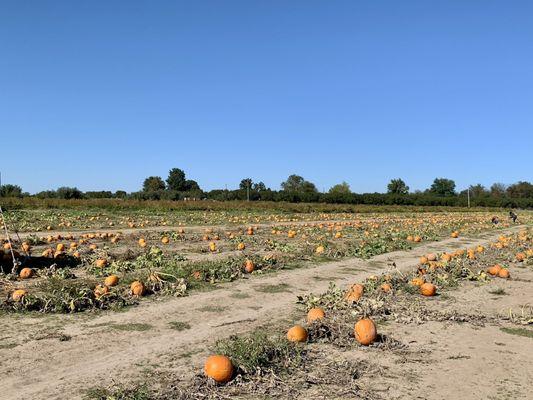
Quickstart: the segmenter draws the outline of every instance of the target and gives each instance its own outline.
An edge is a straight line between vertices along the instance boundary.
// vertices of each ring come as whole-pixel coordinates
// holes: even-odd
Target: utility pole
[[[468,208],[470,208],[470,190],[468,187],[467,192],[467,196]]]

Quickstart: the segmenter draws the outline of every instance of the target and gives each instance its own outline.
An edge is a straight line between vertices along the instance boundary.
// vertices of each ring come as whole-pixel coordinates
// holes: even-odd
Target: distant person
[[[516,223],[517,219],[517,217],[518,217],[516,213],[515,213],[511,210],[509,213],[509,218],[512,219],[513,223]]]
[[[499,220],[497,216],[493,216],[491,220],[492,224],[497,225],[499,222]]]

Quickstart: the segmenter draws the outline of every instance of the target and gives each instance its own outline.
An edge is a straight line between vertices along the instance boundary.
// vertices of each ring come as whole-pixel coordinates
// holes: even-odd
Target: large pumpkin
[[[225,383],[231,380],[233,373],[233,366],[231,361],[228,357],[221,355],[211,355],[206,361],[204,365],[204,371],[205,375],[214,380],[218,383]]]
[[[366,346],[374,343],[377,338],[377,330],[374,322],[369,318],[365,318],[360,320],[355,324],[354,329],[354,335],[356,340],[361,344]]]

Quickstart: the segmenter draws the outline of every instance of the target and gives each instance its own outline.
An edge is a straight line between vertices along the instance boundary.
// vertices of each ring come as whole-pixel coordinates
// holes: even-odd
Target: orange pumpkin
[[[109,292],[109,288],[107,286],[103,285],[97,285],[94,290],[94,294],[97,299],[106,294]]]
[[[381,286],[381,290],[386,293],[390,292],[392,289],[392,287],[390,283],[383,283]]]
[[[22,300],[27,294],[27,291],[23,289],[16,289],[12,294],[12,300],[16,302],[18,302]]]
[[[420,287],[425,283],[425,279],[421,277],[416,277],[412,279],[411,282],[412,285]]]
[[[228,357],[221,355],[211,355],[206,361],[204,365],[204,372],[206,376],[214,380],[218,383],[225,383],[230,381],[233,375],[233,365],[231,361]]]
[[[26,279],[31,278],[33,274],[33,270],[31,268],[25,267],[26,268],[22,268],[19,274],[19,277],[22,279]]]
[[[508,277],[509,279],[510,275],[509,270],[505,268],[501,268],[498,273],[498,277],[507,279]]]
[[[436,292],[436,286],[430,283],[424,283],[424,284],[420,286],[420,293],[425,296],[434,296]]]
[[[134,281],[131,285],[130,287],[132,295],[141,296],[145,293],[145,287],[143,283],[139,281]]]
[[[109,275],[109,276],[105,278],[104,283],[105,286],[112,287],[117,285],[119,281],[119,279],[117,275]]]
[[[345,295],[345,300],[349,302],[355,302],[359,300],[362,297],[364,289],[364,286],[360,284],[355,284],[350,287],[350,288]]]
[[[255,268],[254,263],[250,260],[249,259],[245,261],[245,265],[244,268],[247,273],[251,273],[253,272]]]
[[[374,343],[377,338],[377,330],[374,322],[369,318],[365,318],[360,320],[355,324],[354,329],[354,335],[356,340],[361,344],[366,346]]]
[[[325,311],[321,308],[312,308],[308,311],[307,318],[307,322],[310,323],[319,320],[323,319],[325,316]]]
[[[526,258],[524,253],[520,252],[518,253],[517,253],[515,257],[516,261],[521,262],[525,260],[525,258]]]
[[[245,245],[243,242],[240,242],[237,247],[238,250],[240,251],[244,250],[246,246]]]
[[[306,329],[299,325],[294,326],[288,330],[287,335],[287,339],[292,342],[303,342],[307,341],[308,335]]]
[[[106,259],[97,259],[96,262],[96,266],[99,268],[104,268],[107,264],[108,263]]]
[[[502,268],[499,264],[497,264],[487,269],[487,273],[494,276],[498,275],[498,274]]]
[[[168,244],[170,241],[169,237],[167,236],[163,236],[161,240],[162,244]]]

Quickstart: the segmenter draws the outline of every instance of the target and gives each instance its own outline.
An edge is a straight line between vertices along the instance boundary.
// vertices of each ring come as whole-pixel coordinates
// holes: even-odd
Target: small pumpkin
[[[112,287],[117,285],[119,281],[119,279],[117,275],[110,275],[105,278],[104,283],[105,286]]]
[[[422,277],[416,277],[411,280],[411,284],[414,286],[416,286],[420,287],[425,283],[425,279]]]
[[[506,279],[508,279],[510,276],[509,270],[505,268],[501,268],[498,273],[498,277]]]
[[[140,281],[134,281],[131,285],[130,287],[132,295],[141,296],[145,293],[145,288],[144,284]]]
[[[503,268],[498,264],[495,265],[487,269],[487,273],[488,273],[493,276],[494,276],[498,275],[500,271]]]
[[[252,273],[253,272],[255,268],[254,264],[252,260],[247,259],[245,262],[245,267],[244,265],[245,272],[250,273]]]
[[[436,287],[434,284],[430,283],[425,283],[420,286],[420,292],[422,295],[430,297],[435,295],[436,293]]]
[[[389,283],[383,283],[380,287],[383,292],[388,293],[392,290],[392,285]]]
[[[377,338],[377,331],[375,323],[369,318],[363,318],[356,323],[354,327],[354,335],[356,340],[361,344],[366,346],[371,344],[375,342]]]
[[[18,302],[22,300],[27,294],[27,291],[23,289],[17,289],[12,293],[12,297],[11,295],[13,301]]]
[[[325,316],[325,311],[321,308],[312,308],[308,311],[307,318],[307,322],[310,323],[319,320],[323,319]]]
[[[345,295],[345,300],[349,302],[355,302],[359,300],[362,296],[364,291],[364,286],[360,284],[353,284],[349,289]]]
[[[108,263],[107,259],[101,258],[96,260],[96,266],[99,268],[104,268],[107,264]]]
[[[303,342],[307,341],[308,335],[306,329],[299,325],[294,326],[288,330],[287,335],[287,339],[292,342]]]
[[[163,236],[161,240],[162,244],[169,244],[170,240],[168,236]]]
[[[233,365],[230,359],[223,355],[211,355],[206,361],[204,365],[204,372],[206,376],[214,380],[218,383],[225,383],[230,381],[233,375]]]
[[[245,245],[243,242],[240,242],[237,247],[237,250],[241,251],[245,249],[246,246]]]
[[[19,277],[22,279],[28,279],[32,277],[33,275],[33,271],[31,268],[25,267],[26,268],[22,268],[19,274]]]
[[[97,285],[94,290],[94,294],[97,299],[106,294],[109,293],[109,287],[108,287],[104,285]]]

